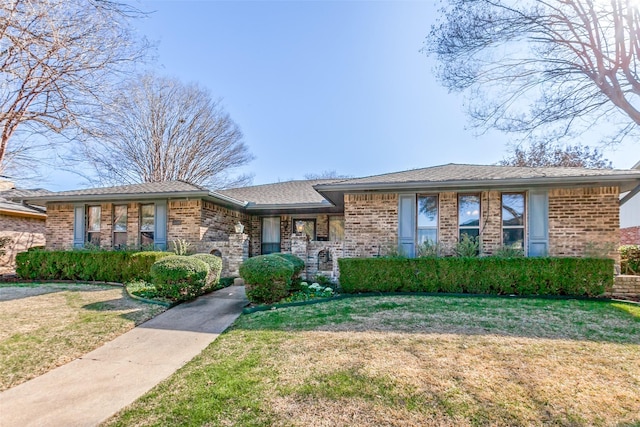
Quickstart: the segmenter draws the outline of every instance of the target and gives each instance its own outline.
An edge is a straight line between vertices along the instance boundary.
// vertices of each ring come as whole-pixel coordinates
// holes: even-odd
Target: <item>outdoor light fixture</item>
[[[239,220],[235,225],[234,227],[237,234],[239,234],[243,233],[244,229],[244,226]]]
[[[302,235],[304,232],[304,222],[302,221],[296,221],[296,234],[298,235]]]

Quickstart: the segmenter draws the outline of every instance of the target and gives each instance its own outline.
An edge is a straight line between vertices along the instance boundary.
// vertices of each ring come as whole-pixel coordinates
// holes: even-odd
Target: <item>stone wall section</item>
[[[618,187],[593,187],[591,188],[557,189],[549,190],[549,256],[557,256],[580,257],[588,253],[590,247],[598,246],[599,247],[610,246],[612,250],[608,255],[612,258],[619,261],[619,255],[616,249],[620,241],[619,218],[619,194]]]
[[[0,237],[11,239],[4,248],[5,254],[0,257],[0,274],[10,272],[15,268],[15,257],[17,253],[25,251],[32,246],[45,246],[45,218],[37,218],[0,214]]]
[[[74,208],[74,204],[65,204],[49,203],[47,207],[46,229],[45,236],[47,249],[68,249],[73,247]]]
[[[626,275],[619,275],[615,277],[614,285],[611,292],[604,294],[609,297],[620,298],[640,298],[640,276]]]
[[[635,227],[629,227],[620,229],[621,234],[620,241],[621,245],[640,245],[640,225]]]
[[[391,251],[397,251],[398,225],[398,195],[394,193],[363,193],[359,194],[345,194],[345,256],[352,257],[371,257],[383,255]]]

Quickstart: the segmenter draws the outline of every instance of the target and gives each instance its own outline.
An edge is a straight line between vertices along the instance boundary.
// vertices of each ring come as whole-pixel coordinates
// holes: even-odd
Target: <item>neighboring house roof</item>
[[[115,200],[150,200],[164,198],[183,198],[187,197],[202,198],[237,207],[244,207],[246,203],[228,196],[209,190],[203,187],[176,180],[176,181],[146,183],[106,187],[101,187],[69,191],[55,192],[27,198],[31,202],[93,202]]]
[[[334,203],[342,203],[343,192],[364,191],[419,191],[455,189],[471,190],[481,188],[513,188],[578,185],[619,185],[623,191],[631,189],[640,184],[640,171],[630,170],[598,169],[556,167],[538,168],[486,165],[448,164],[443,165],[353,179],[327,184],[315,185],[315,189]]]
[[[315,185],[327,184],[339,181],[335,179],[320,179],[318,180],[298,180],[269,184],[235,188],[217,191],[220,193],[236,199],[247,201],[247,209],[277,209],[294,205],[298,207],[327,207],[332,205],[314,189]]]
[[[42,207],[29,205],[22,202],[23,198],[33,195],[41,195],[49,192],[43,189],[26,190],[13,188],[5,191],[0,191],[0,213],[7,215],[28,217],[46,219],[46,209]]]

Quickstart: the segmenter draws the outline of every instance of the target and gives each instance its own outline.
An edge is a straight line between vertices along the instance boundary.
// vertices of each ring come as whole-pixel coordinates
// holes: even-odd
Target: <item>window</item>
[[[309,240],[316,240],[316,224],[315,219],[294,219],[293,221],[295,233],[299,235],[299,230],[302,229],[304,234],[308,236]]]
[[[524,249],[524,223],[525,201],[525,195],[522,193],[502,193],[502,231],[503,245],[520,249]]]
[[[344,240],[344,217],[334,216],[329,217],[329,241],[335,241],[340,242]]]
[[[87,209],[87,233],[86,242],[96,245],[100,245],[101,218],[101,206],[89,206]]]
[[[461,240],[463,235],[465,234],[473,238],[479,238],[480,222],[480,196],[476,194],[477,195],[458,195],[458,213],[459,235],[459,239]]]
[[[146,204],[140,206],[140,242],[141,246],[152,245],[154,244],[155,218],[155,204]]]
[[[126,247],[127,243],[127,230],[128,214],[127,205],[114,205],[113,222],[113,248],[121,248]]]
[[[438,196],[434,195],[430,196],[426,196],[418,195],[417,211],[417,226],[418,230],[417,235],[417,242],[418,246],[422,245],[427,242],[434,243],[438,242]]]
[[[280,217],[267,217],[262,219],[262,229],[261,252],[264,255],[276,252],[280,252]]]

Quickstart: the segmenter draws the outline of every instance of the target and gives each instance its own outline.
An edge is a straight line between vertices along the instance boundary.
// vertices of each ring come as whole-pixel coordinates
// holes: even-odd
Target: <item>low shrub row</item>
[[[272,303],[281,300],[286,297],[292,292],[294,283],[299,277],[305,265],[303,260],[291,254],[285,254],[275,253],[273,254],[253,257],[248,259],[241,264],[239,272],[245,283],[246,294],[249,300],[254,303]]]
[[[640,275],[640,245],[622,245],[619,249],[621,260],[621,274],[632,275]]]
[[[489,294],[598,296],[613,285],[613,259],[565,258],[456,258],[345,258],[339,259],[341,290],[345,293],[384,292],[434,292]]]
[[[82,250],[66,251],[31,250],[17,254],[16,259],[16,273],[21,279],[40,280],[76,280],[122,282],[128,282],[134,280],[150,280],[150,268],[157,260],[173,254],[168,252],[150,251],[139,252],[129,251],[86,251]]]

